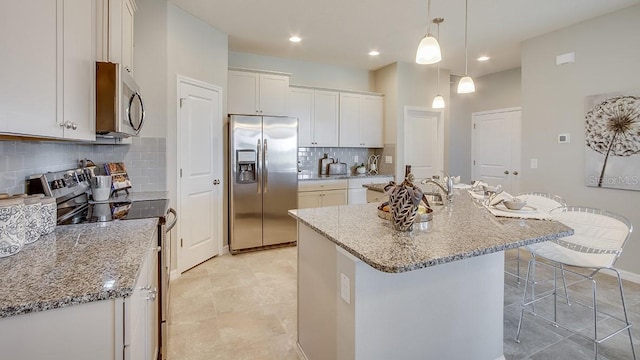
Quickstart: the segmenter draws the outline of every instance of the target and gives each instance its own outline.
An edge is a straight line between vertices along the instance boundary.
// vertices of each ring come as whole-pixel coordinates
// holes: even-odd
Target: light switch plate
[[[356,154],[354,157],[354,163],[358,163],[359,162],[359,158]]]
[[[536,169],[538,166],[538,160],[536,159],[530,159],[530,168],[532,169]]]
[[[341,298],[348,304],[350,304],[350,278],[343,273],[340,274],[341,278]]]
[[[385,156],[385,163],[388,164],[392,164],[392,156]]]
[[[570,134],[566,133],[562,133],[564,134],[558,134],[558,143],[570,143]]]

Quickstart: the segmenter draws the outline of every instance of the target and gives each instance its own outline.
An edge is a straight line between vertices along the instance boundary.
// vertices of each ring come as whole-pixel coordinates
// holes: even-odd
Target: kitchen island
[[[377,204],[356,205],[296,210],[289,211],[298,221],[298,346],[307,359],[405,359],[490,360],[503,359],[503,312],[504,250],[571,235],[573,230],[558,222],[494,217],[466,193],[458,193],[454,201],[435,211],[431,223],[409,233],[399,233],[393,230],[391,222],[377,217]]]

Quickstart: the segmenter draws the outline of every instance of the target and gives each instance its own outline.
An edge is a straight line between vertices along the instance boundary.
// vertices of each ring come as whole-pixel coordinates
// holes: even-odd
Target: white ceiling
[[[417,45],[427,30],[427,0],[192,0],[169,0],[178,6],[229,35],[229,47],[231,51],[244,52],[373,70],[397,61],[414,62]],[[520,66],[520,42],[527,39],[591,18],[640,3],[640,0],[469,0],[469,75],[479,76]],[[431,18],[442,17],[446,20],[440,25],[440,40],[443,56],[441,67],[458,74],[464,74],[464,0],[431,0]],[[300,35],[302,43],[294,44],[287,41],[291,35]],[[489,55],[491,60],[481,63],[475,61],[479,55]],[[382,54],[374,59],[367,54],[373,48]],[[436,33],[436,26],[432,23],[431,32]]]

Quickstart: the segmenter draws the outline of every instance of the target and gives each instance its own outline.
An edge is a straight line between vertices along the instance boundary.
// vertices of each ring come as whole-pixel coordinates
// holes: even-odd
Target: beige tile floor
[[[296,328],[296,247],[288,247],[233,256],[227,255],[214,258],[188,271],[172,283],[169,320],[168,356],[170,360],[279,360],[298,359],[295,350]],[[505,275],[504,352],[506,359],[540,360],[593,359],[592,345],[562,329],[554,328],[529,316],[525,320],[521,344],[514,341],[523,289],[523,285],[517,283],[513,277]],[[601,360],[631,359],[628,337],[625,333],[614,337],[601,346]],[[601,276],[599,286],[601,300],[598,306],[615,311],[619,297],[612,277]],[[640,285],[625,282],[625,293],[632,323],[640,324]],[[564,306],[559,306],[560,316],[579,329],[587,329],[591,324],[589,312],[579,311],[575,316],[576,306],[571,305],[569,314]],[[571,286],[570,295],[579,298],[589,288],[584,283]],[[633,332],[637,352],[640,356],[640,332],[634,327]],[[604,328],[611,327],[612,321],[607,316],[599,317],[599,322]],[[505,267],[513,270],[515,262],[507,260]],[[538,279],[550,273],[540,269]],[[506,257],[511,260],[515,253],[509,252]]]

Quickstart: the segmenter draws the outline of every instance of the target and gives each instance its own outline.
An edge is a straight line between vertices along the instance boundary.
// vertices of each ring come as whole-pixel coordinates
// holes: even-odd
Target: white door
[[[472,113],[473,134],[472,139],[472,179],[480,180],[494,186],[500,184],[504,191],[514,194],[519,193],[520,149],[521,112],[519,108]]]
[[[181,175],[179,186],[179,252],[178,269],[182,272],[214,256],[219,254],[222,238],[222,200],[224,185],[223,178],[223,144],[222,91],[219,87],[180,77],[179,82],[179,119],[178,124],[179,152],[178,156]]]
[[[443,115],[441,111],[417,107],[405,107],[404,122],[404,163],[400,169],[404,169],[404,165],[412,165],[412,172],[416,179],[430,178],[434,175],[442,176],[442,171],[444,171],[444,134]],[[404,175],[404,170],[398,174]]]

